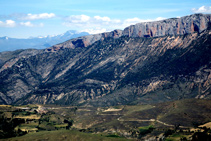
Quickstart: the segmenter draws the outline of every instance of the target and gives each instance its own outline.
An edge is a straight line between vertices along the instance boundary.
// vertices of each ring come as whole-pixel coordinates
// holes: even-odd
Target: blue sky
[[[211,0],[179,0],[175,1],[171,0],[159,0],[161,1],[153,0],[85,0],[0,0],[0,37],[7,36],[15,38],[24,38],[51,35],[55,35],[63,33],[69,30],[85,31],[91,33],[91,34],[109,31],[116,29],[123,29],[128,26],[139,22],[143,22],[159,20],[166,19],[164,18],[180,17],[196,13],[211,13]]]

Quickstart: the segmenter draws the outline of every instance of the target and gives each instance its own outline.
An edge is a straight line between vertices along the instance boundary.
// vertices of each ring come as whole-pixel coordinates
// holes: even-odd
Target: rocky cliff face
[[[169,35],[182,35],[191,33],[195,32],[199,32],[199,33],[203,31],[208,28],[208,23],[211,22],[211,15],[195,14],[196,15],[185,16],[187,17],[169,19],[155,22],[138,23],[138,24],[127,27],[123,32],[123,36],[136,37],[155,37]]]
[[[114,38],[118,38],[122,36],[135,37],[156,37],[170,35],[180,35],[189,34],[194,32],[198,32],[200,33],[206,29],[207,29],[208,25],[211,21],[211,15],[209,14],[205,15],[201,14],[194,14],[196,15],[192,15],[179,18],[174,18],[160,21],[152,22],[139,23],[135,25],[132,25],[124,29],[123,31],[119,30],[115,30],[111,32],[104,33],[85,36],[73,39],[57,45],[54,45],[53,47],[46,49],[49,51],[55,51],[62,48],[71,48],[82,47],[86,47],[92,44],[97,41],[102,40],[105,38],[109,37]]]
[[[134,33],[129,36],[124,36],[126,29],[122,32],[118,30],[108,33],[86,36],[71,40],[44,50],[37,51],[35,50],[25,50],[6,53],[0,53],[0,104],[26,104],[30,103],[53,104],[80,105],[86,105],[103,106],[123,104],[152,103],[188,98],[211,98],[211,27],[210,22],[205,22],[206,28],[199,28],[195,32],[187,34],[175,34],[149,38],[143,37],[136,37]],[[182,18],[186,19],[190,19],[196,16],[202,17],[201,15],[195,15]],[[176,21],[179,19],[169,19],[168,21]],[[207,18],[208,15],[202,16]],[[6,60],[3,56],[7,56]]]

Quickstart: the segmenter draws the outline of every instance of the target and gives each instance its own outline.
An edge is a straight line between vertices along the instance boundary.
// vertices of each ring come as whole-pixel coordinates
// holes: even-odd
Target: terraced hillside
[[[94,138],[99,139],[114,139],[124,140],[125,138],[136,139],[167,139],[178,138],[179,141],[183,137],[190,139],[197,135],[202,133],[208,136],[204,131],[210,133],[211,105],[211,100],[206,100],[186,99],[188,100],[183,100],[150,105],[124,105],[108,107],[85,107],[67,106],[45,105],[36,105],[14,106],[0,106],[1,118],[0,134],[2,139],[3,137],[22,136],[14,139],[14,140],[35,138],[42,139],[48,138],[49,141],[53,139],[45,134],[54,134],[59,136],[54,137],[60,139],[66,137],[66,139],[79,138],[83,141],[83,136],[92,139]],[[28,135],[24,135],[27,131]],[[108,137],[114,137],[112,138],[106,138]],[[45,132],[50,131],[52,132]],[[89,134],[82,134],[87,133]]]

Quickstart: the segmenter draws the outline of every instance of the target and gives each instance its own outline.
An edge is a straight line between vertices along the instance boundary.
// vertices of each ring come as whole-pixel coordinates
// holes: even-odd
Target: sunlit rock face
[[[195,14],[196,15],[192,15],[180,18],[174,18],[160,21],[152,22],[140,23],[127,27],[123,32],[123,36],[136,37],[155,37],[169,35],[181,35],[196,32],[201,32],[206,29],[207,29],[208,25],[208,24],[211,20],[211,15]]]

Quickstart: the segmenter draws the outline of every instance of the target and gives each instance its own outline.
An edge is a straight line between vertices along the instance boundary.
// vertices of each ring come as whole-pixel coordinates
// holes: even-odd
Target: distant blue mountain
[[[77,37],[89,35],[89,33],[85,32],[78,32],[74,30],[69,30],[71,31],[68,31],[63,34],[58,35],[54,36],[39,37],[35,37],[26,39],[21,39],[11,38],[6,36],[4,37],[0,37],[0,52],[7,51],[13,51],[19,49],[27,49],[31,48],[36,49],[43,49],[59,43],[61,43],[70,39],[77,38]]]

